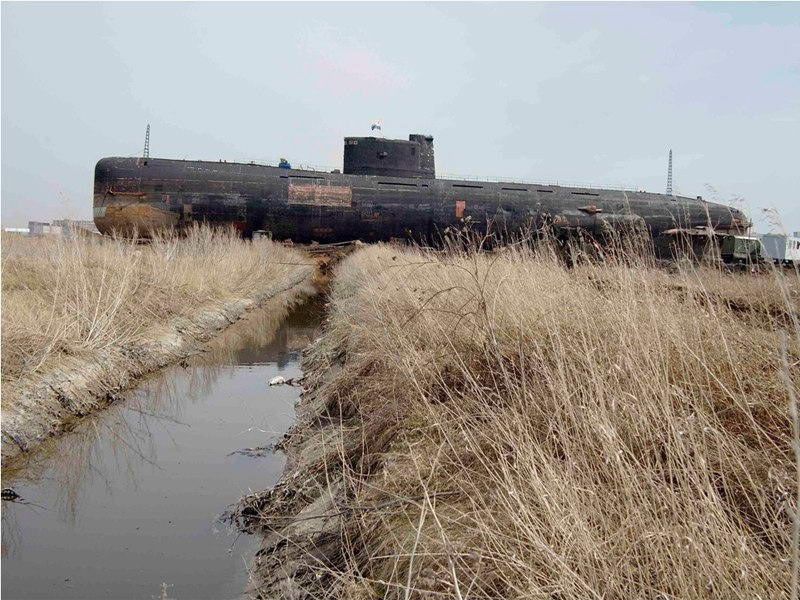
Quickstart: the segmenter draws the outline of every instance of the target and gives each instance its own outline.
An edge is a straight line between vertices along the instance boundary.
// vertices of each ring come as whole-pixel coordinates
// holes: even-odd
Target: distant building
[[[96,227],[93,220],[84,220],[62,219],[52,221],[51,226],[56,226],[61,228],[63,233],[67,235],[73,231],[77,231],[81,233],[100,234]]]
[[[34,236],[48,235],[54,233],[60,233],[60,229],[56,232],[53,231],[50,223],[44,222],[29,221],[28,226],[29,231],[29,235]]]
[[[31,221],[29,223],[28,231],[30,236],[55,235],[63,235],[69,237],[76,233],[80,235],[87,234],[92,234],[99,235],[99,232],[92,221],[67,219],[53,220],[52,223]]]

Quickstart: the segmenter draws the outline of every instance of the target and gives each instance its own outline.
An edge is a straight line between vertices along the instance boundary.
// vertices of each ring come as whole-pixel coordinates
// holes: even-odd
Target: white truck
[[[800,232],[795,232],[791,235],[775,234],[764,234],[760,236],[763,257],[778,263],[785,263],[800,264]]]

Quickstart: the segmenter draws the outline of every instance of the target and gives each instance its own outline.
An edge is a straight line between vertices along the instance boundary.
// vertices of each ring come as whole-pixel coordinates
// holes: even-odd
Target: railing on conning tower
[[[527,185],[556,186],[570,188],[597,189],[634,192],[641,192],[645,191],[642,187],[630,184],[611,185],[559,180],[537,180],[505,177],[499,176],[479,176],[436,172],[436,179],[470,181],[492,183],[509,183]],[[294,163],[290,161],[292,170],[301,170],[324,173],[331,173],[335,171],[341,173],[341,169],[327,166]],[[277,167],[277,164],[260,160],[242,161],[246,164]]]

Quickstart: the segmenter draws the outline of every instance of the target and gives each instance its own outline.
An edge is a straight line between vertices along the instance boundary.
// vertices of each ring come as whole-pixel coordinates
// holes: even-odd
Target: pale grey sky
[[[766,231],[762,208],[776,207],[787,229],[800,229],[800,3],[625,4],[216,3],[2,3],[2,225],[23,227],[28,221],[70,217],[90,218],[93,166],[100,157],[140,155],[147,122],[152,124],[151,156],[275,162],[282,155],[296,163],[341,167],[342,137],[368,133],[372,120],[381,119],[386,137],[405,137],[412,132],[434,134],[438,173],[629,185],[660,192],[665,188],[668,149],[674,148],[676,190],[689,195],[740,203]]]

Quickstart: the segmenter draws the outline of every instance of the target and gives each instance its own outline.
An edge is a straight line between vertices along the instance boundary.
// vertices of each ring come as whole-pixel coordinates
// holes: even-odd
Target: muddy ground
[[[277,447],[286,453],[288,462],[284,474],[273,488],[244,497],[227,517],[243,531],[263,535],[263,541],[251,564],[252,594],[255,598],[291,598],[314,597],[324,590],[327,577],[320,574],[341,565],[341,528],[348,511],[342,481],[333,465],[340,462],[340,453],[344,448],[358,443],[358,439],[345,439],[339,411],[332,410],[323,387],[340,372],[343,360],[337,348],[329,347],[329,342],[323,335],[304,352],[302,384],[304,388],[297,410],[297,421]]]

